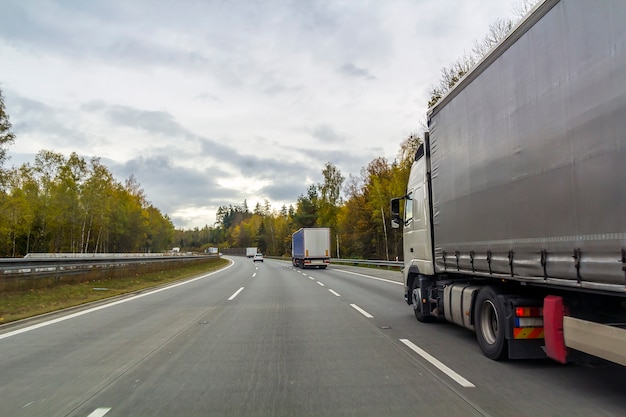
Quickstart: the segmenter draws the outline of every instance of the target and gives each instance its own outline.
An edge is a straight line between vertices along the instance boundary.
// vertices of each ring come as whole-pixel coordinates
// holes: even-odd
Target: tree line
[[[218,207],[215,225],[191,230],[176,230],[175,243],[187,250],[204,250],[209,247],[230,248],[257,247],[263,254],[275,256],[291,256],[291,234],[302,227],[328,227],[331,231],[331,249],[333,257],[372,259],[394,259],[402,256],[401,232],[389,228],[390,219],[389,200],[405,192],[411,165],[420,140],[417,135],[411,135],[402,142],[397,156],[392,162],[382,157],[372,160],[361,172],[359,176],[349,175],[347,180],[333,163],[327,162],[322,172],[323,181],[309,186],[307,190],[297,198],[295,205],[282,206],[280,210],[273,210],[269,199],[250,208],[245,200],[241,204]]]
[[[112,252],[161,252],[169,247],[174,234],[174,227],[169,218],[148,202],[139,184],[132,176],[122,184],[116,181],[109,170],[96,158],[86,160],[73,152],[68,158],[60,154],[45,150],[38,153],[33,164],[28,163],[16,168],[5,171],[5,182],[0,197],[0,205],[3,215],[0,219],[0,256],[21,256],[33,252],[107,253]]]

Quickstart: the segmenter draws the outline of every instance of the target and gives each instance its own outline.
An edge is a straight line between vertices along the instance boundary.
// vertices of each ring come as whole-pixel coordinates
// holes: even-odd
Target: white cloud
[[[496,18],[507,17],[511,4],[497,0],[297,1],[283,0],[222,2],[97,0],[86,2],[5,0],[0,18],[0,56],[4,57],[0,83],[18,140],[8,149],[14,163],[20,163],[41,149],[101,157],[120,181],[133,173],[155,205],[172,216],[177,227],[190,227],[213,223],[215,210],[221,205],[261,202],[267,198],[279,208],[284,202],[293,204],[309,185],[320,181],[325,162],[333,162],[345,176],[355,175],[375,157],[394,158],[401,142],[412,132],[421,132],[428,87],[438,80],[441,68],[471,49],[474,40],[482,37]]]

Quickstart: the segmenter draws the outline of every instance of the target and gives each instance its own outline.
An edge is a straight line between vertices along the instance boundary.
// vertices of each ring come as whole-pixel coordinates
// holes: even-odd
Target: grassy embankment
[[[152,287],[186,279],[221,268],[226,265],[229,261],[221,259],[209,259],[201,264],[183,265],[174,269],[140,273],[134,271],[111,278],[105,277],[84,282],[68,283],[44,287],[10,291],[0,293],[0,324],[6,323],[54,311]]]

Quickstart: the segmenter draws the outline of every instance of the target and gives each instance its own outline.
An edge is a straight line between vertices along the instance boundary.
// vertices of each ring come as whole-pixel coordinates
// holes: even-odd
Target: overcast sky
[[[482,39],[495,19],[512,17],[515,0],[176,0],[7,0],[0,3],[0,86],[17,141],[9,147],[8,167],[34,161],[35,154],[43,149],[100,158],[120,183],[132,174],[139,181],[151,203],[170,216],[177,228],[213,226],[218,206],[247,202],[250,208],[267,198],[275,209],[294,203],[310,185],[322,182],[321,172],[328,161],[336,165],[344,176],[356,175],[373,159],[381,156],[393,161],[404,139],[423,130],[429,88],[438,82],[441,69],[472,49],[474,41]]]

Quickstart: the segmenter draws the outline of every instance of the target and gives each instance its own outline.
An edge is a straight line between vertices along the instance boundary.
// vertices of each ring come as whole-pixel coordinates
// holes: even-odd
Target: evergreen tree
[[[259,227],[257,234],[256,245],[258,252],[265,254],[267,254],[268,248],[268,246],[266,236],[266,232],[265,223],[266,222],[262,221]]]
[[[311,185],[308,190],[307,196],[301,195],[297,201],[297,207],[293,216],[293,223],[295,230],[304,227],[313,227],[317,224],[318,214],[317,206],[318,200],[317,188],[315,185]]]

